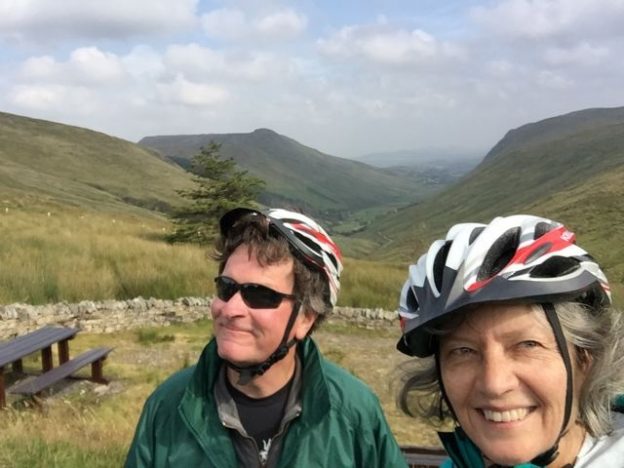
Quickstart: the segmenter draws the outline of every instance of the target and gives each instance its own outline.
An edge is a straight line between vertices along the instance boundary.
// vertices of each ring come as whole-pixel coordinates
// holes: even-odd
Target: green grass
[[[215,273],[215,265],[206,258],[207,252],[195,246],[171,245],[161,239],[170,226],[166,221],[142,217],[55,207],[50,207],[50,217],[44,212],[10,209],[8,213],[0,213],[0,235],[3,240],[3,247],[0,251],[0,303],[19,302],[38,304],[63,301],[122,299],[140,296],[146,297],[175,298],[185,296],[206,296],[212,293],[212,278]]]
[[[25,440],[22,438],[5,440],[3,444],[3,451],[0,455],[0,465],[4,468],[20,468],[24,467],[35,468],[82,468],[86,467],[101,468],[109,468],[115,466],[123,466],[126,454],[126,449],[121,447],[103,448],[85,448],[67,441],[57,442],[49,442],[39,435]]]
[[[209,257],[209,249],[191,245],[169,244],[162,239],[173,227],[165,220],[111,212],[91,211],[51,204],[36,209],[7,203],[8,212],[0,209],[0,236],[2,243],[0,254],[0,302],[42,304],[64,301],[77,302],[84,300],[128,299],[140,296],[173,299],[186,296],[210,296],[213,292],[213,278],[216,273],[216,265]],[[384,308],[394,310],[405,271],[400,265],[376,263],[347,259],[342,281],[343,286],[339,304],[360,307]]]
[[[175,335],[169,334],[163,334],[160,330],[156,329],[142,329],[136,332],[137,342],[141,344],[146,345],[158,343],[171,342],[175,341]]]
[[[2,197],[13,196],[23,199],[55,200],[61,203],[86,208],[111,209],[148,215],[150,210],[163,211],[182,202],[176,190],[190,187],[191,177],[187,172],[166,162],[159,156],[135,144],[97,132],[81,128],[8,114],[0,113],[0,193]]]

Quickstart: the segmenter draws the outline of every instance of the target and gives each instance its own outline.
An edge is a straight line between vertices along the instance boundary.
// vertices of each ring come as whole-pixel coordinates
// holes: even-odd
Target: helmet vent
[[[554,278],[567,275],[580,267],[579,261],[573,258],[557,256],[548,259],[533,269],[531,273],[531,277],[540,278]]]
[[[478,282],[492,277],[499,273],[509,262],[515,254],[519,243],[520,228],[516,227],[508,230],[504,233],[493,243],[485,257],[477,275]]]
[[[472,231],[470,235],[468,243],[469,243],[470,246],[474,241],[481,233],[485,228],[485,226],[481,226],[474,229]]]
[[[537,223],[534,228],[534,240],[535,240],[541,237],[545,234],[551,231],[554,227],[552,223],[543,222],[543,221],[538,223]]]
[[[433,267],[433,274],[436,287],[438,291],[442,291],[442,280],[444,271],[444,267],[446,263],[447,258],[452,242],[448,240],[440,249],[435,259]]]
[[[318,247],[314,242],[314,241],[302,235],[296,231],[292,230],[293,234],[304,244],[311,250],[314,252],[318,252]]]
[[[414,292],[411,287],[410,287],[407,293],[406,302],[407,307],[409,311],[414,311],[418,310],[419,306],[418,301]]]

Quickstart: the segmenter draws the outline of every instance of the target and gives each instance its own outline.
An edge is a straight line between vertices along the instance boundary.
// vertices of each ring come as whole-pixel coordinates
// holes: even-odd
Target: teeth
[[[498,422],[507,422],[518,421],[524,419],[528,413],[528,409],[524,408],[520,408],[522,409],[517,409],[500,412],[497,411],[483,410],[483,413],[486,419],[491,421]]]

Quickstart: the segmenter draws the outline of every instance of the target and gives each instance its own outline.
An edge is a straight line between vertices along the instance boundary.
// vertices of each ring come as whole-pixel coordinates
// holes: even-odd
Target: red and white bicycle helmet
[[[270,209],[264,212],[246,208],[235,208],[224,215],[220,221],[220,232],[225,237],[230,229],[242,216],[250,214],[265,217],[268,221],[270,229],[274,229],[288,241],[292,251],[302,261],[313,268],[322,272],[329,285],[329,296],[325,299],[330,308],[336,305],[340,284],[340,275],[343,269],[341,253],[339,248],[321,226],[310,218],[302,214],[283,209]]]
[[[436,240],[414,266],[410,266],[407,280],[403,286],[400,298],[399,313],[403,335],[396,347],[399,351],[412,356],[426,357],[434,353],[432,337],[426,330],[433,322],[468,305],[498,301],[516,301],[542,303],[552,303],[567,300],[579,300],[595,308],[611,303],[610,291],[607,279],[599,266],[587,252],[575,244],[575,235],[558,222],[530,215],[515,215],[495,218],[488,225],[472,223],[454,225],[448,232],[445,240]]]

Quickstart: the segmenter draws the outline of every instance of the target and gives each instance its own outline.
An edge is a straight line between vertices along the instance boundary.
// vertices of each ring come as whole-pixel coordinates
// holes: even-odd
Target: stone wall
[[[206,318],[210,320],[210,308],[211,298],[184,297],[176,300],[146,299],[139,297],[134,299],[122,301],[83,301],[75,304],[61,303],[36,306],[24,304],[13,304],[0,306],[0,340],[11,338],[50,324],[62,325],[99,333],[109,333],[121,330],[151,326],[166,326],[176,323],[191,322]],[[356,322],[369,326],[379,326],[396,324],[397,312],[378,309],[369,309],[337,307],[332,315],[333,318]]]

